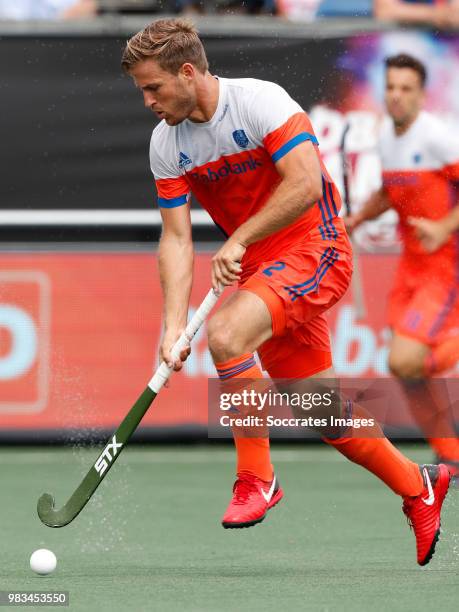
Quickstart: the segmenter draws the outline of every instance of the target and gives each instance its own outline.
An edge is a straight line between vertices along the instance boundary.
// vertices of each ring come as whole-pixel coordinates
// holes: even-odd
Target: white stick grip
[[[171,352],[171,356],[174,361],[179,357],[180,353],[191,341],[220,297],[221,292],[217,293],[211,289],[188,324],[186,328],[172,348]],[[163,360],[148,384],[149,387],[157,394],[167,381],[174,368],[169,368]]]

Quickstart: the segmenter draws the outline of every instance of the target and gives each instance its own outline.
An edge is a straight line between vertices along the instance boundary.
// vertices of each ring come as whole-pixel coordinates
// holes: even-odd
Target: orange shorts
[[[263,262],[252,276],[240,286],[240,290],[247,290],[256,294],[265,302],[271,313],[273,336],[257,350],[263,367],[272,378],[304,378],[329,368],[332,364],[329,330],[325,312],[341,298],[348,288],[352,273],[352,248],[343,227],[337,240],[317,240],[297,244],[276,260]]]
[[[389,296],[388,313],[389,324],[397,334],[413,338],[426,345],[433,346],[440,344],[453,335],[459,335],[459,282],[455,279],[454,274],[446,274],[439,269],[434,273],[430,271],[423,273],[418,270],[414,272],[402,263],[399,268],[394,286]]]

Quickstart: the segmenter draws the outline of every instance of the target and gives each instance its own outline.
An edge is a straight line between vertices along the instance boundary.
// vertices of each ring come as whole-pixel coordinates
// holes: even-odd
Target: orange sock
[[[459,442],[457,438],[428,438],[428,442],[435,451],[440,458],[445,460],[454,461],[459,461]]]
[[[237,455],[237,473],[246,472],[254,474],[263,480],[268,482],[272,480],[273,476],[273,468],[270,459],[270,449],[269,438],[241,437],[236,435],[234,438]]]
[[[237,456],[237,473],[246,472],[253,474],[265,481],[271,481],[273,477],[273,469],[270,458],[270,447],[267,428],[265,437],[252,437],[242,434],[233,428],[233,433]],[[219,376],[221,380],[248,379],[261,379],[263,376],[261,369],[258,367],[252,354],[249,353],[227,361],[215,364]]]
[[[418,465],[407,458],[385,437],[379,426],[375,425],[365,432],[365,428],[358,430],[359,437],[338,438],[336,440],[325,438],[326,442],[334,447],[346,457],[353,462],[360,465],[370,471],[378,477],[398,495],[407,496],[415,496],[420,494],[423,488],[423,480]],[[353,405],[353,418],[371,418],[371,414],[365,411],[362,407]],[[357,429],[351,430],[355,437]],[[361,437],[366,434],[372,437]]]
[[[454,424],[454,416],[451,411],[451,401],[445,381],[440,378],[427,378],[401,381],[411,412],[427,440],[438,456],[446,460],[459,461],[459,442]]]

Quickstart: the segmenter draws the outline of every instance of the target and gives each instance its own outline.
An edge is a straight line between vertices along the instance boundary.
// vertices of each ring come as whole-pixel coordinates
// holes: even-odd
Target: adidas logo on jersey
[[[184,169],[187,166],[192,163],[192,161],[185,153],[181,152],[180,151],[179,158],[179,167],[180,169]]]
[[[195,172],[191,172],[191,178],[207,183],[210,182],[216,182],[231,175],[243,174],[247,172],[253,171],[262,166],[262,162],[250,155],[245,161],[238,163],[231,163],[227,160],[224,161],[223,165],[213,171],[208,167],[204,173]]]

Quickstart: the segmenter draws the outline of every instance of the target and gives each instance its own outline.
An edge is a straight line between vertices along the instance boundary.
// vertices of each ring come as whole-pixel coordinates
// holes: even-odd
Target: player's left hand
[[[245,246],[231,237],[225,243],[215,255],[212,259],[212,287],[217,290],[223,286],[229,286],[240,279],[241,267],[240,263],[246,250]]]
[[[422,218],[408,217],[408,222],[414,229],[416,237],[417,237],[428,254],[436,251],[447,242],[450,236],[450,231],[441,220],[433,220]]]

